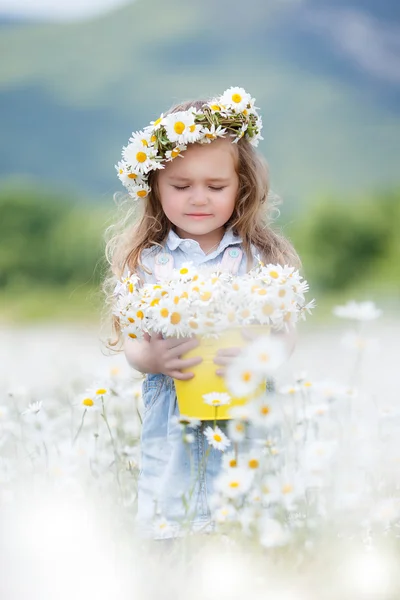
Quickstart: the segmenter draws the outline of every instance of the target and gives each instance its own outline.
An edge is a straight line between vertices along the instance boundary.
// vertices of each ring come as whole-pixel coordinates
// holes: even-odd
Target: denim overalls
[[[181,428],[177,420],[179,413],[173,379],[163,374],[147,374],[142,387],[144,408],[141,441],[141,469],[139,479],[137,524],[140,532],[146,537],[158,537],[151,524],[156,514],[168,519],[167,532],[161,537],[174,537],[187,527],[192,531],[210,531],[213,527],[210,514],[209,499],[213,491],[213,483],[221,467],[222,453],[209,445],[203,431],[211,422],[202,422],[200,427],[186,430],[194,436],[192,443],[183,443]],[[147,282],[154,282],[162,278],[162,273],[171,256],[174,267],[179,268],[185,262],[191,261],[195,266],[217,267],[241,275],[247,271],[247,259],[240,247],[241,241],[231,230],[227,230],[217,249],[206,256],[197,242],[189,239],[183,240],[173,231],[169,233],[163,251],[158,246],[145,250],[142,255],[142,263],[152,271],[151,277],[140,269],[140,276]],[[225,432],[227,421],[218,421],[218,426]]]

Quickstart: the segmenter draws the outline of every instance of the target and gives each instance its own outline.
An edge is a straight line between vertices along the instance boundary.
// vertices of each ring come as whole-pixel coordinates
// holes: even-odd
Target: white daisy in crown
[[[149,147],[143,146],[141,141],[137,141],[129,144],[123,150],[122,155],[127,164],[129,164],[133,172],[138,172],[142,174],[145,174],[154,169],[162,168],[164,167],[155,160],[155,151],[153,147]]]
[[[239,87],[232,87],[227,90],[224,93],[221,97],[220,102],[224,107],[232,109],[236,113],[240,113],[244,111],[252,102],[252,98],[243,88]]]
[[[186,144],[190,141],[196,141],[189,139],[197,136],[197,140],[200,136],[200,128],[195,123],[195,115],[190,111],[180,111],[167,115],[164,119],[164,126],[168,137],[171,142],[175,142],[178,144]]]

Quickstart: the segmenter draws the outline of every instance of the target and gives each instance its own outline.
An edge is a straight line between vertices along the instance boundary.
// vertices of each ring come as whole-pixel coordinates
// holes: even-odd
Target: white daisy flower
[[[245,438],[246,430],[246,426],[245,422],[240,420],[233,419],[228,422],[227,428],[228,426],[228,433],[229,437],[232,441],[237,443],[243,441]]]
[[[227,470],[232,468],[236,468],[238,465],[238,460],[234,452],[225,452],[222,458],[222,466],[223,470]]]
[[[191,110],[186,111],[180,111],[167,115],[164,119],[164,125],[169,141],[184,145],[190,142],[196,141],[201,135],[201,126],[195,124],[195,116]]]
[[[246,405],[239,405],[232,407],[229,408],[229,416],[233,419],[245,421],[249,421],[250,417],[250,413],[249,404],[244,404]]]
[[[137,140],[137,142],[128,144],[128,146],[124,147],[122,153],[123,159],[127,164],[131,172],[137,172],[141,174],[146,174],[151,170],[163,168],[161,163],[156,161],[156,156],[154,148],[143,146],[141,142]]]
[[[101,409],[100,402],[99,404],[99,399],[89,393],[85,393],[80,395],[78,399],[77,405],[80,409],[88,411],[97,411]]]
[[[173,526],[166,518],[162,516],[158,516],[153,522],[153,531],[155,535],[155,538],[160,539],[171,537],[173,530]]]
[[[236,113],[241,113],[252,103],[252,99],[250,95],[243,88],[239,87],[231,87],[225,91],[219,99],[219,104],[223,105],[224,107],[232,109]]]
[[[261,336],[253,342],[249,344],[245,351],[245,358],[252,362],[253,362],[254,367],[262,376],[266,376],[272,373],[282,365],[288,358],[288,352],[284,341],[278,337],[268,336]]]
[[[203,142],[201,143],[211,143],[211,142],[219,137],[224,137],[226,133],[227,130],[221,126],[216,127],[215,124],[212,124],[211,127],[203,127],[201,132],[203,137],[201,141]]]
[[[268,429],[281,422],[283,418],[283,414],[276,397],[272,397],[269,393],[268,395],[263,395],[254,399],[249,403],[250,419],[254,425]]]
[[[299,393],[300,389],[298,385],[292,384],[285,384],[287,385],[280,386],[277,390],[279,394],[293,396]]]
[[[248,127],[247,123],[243,123],[243,124],[236,134],[232,134],[232,137],[235,137],[233,143],[238,143],[240,139],[244,136],[248,128]]]
[[[203,395],[204,402],[211,406],[218,407],[230,404],[231,400],[231,396],[226,393],[216,392],[212,392]]]
[[[183,158],[182,152],[183,152],[187,149],[187,145],[183,144],[178,144],[171,150],[166,151],[165,155],[167,162],[171,161],[178,157],[179,156]]]
[[[144,184],[138,185],[130,186],[128,190],[129,195],[135,200],[138,200],[143,199],[147,197],[150,191],[150,187],[146,184],[142,183]]]
[[[210,425],[203,432],[206,437],[209,444],[216,449],[223,452],[225,449],[231,445],[231,442],[217,425],[214,430]]]
[[[103,398],[103,399],[107,398],[110,394],[111,393],[109,388],[103,385],[94,385],[88,391],[89,395],[94,397],[97,398]]]
[[[26,410],[25,410],[20,414],[25,415],[29,415],[38,414],[41,410],[43,405],[42,401],[40,401],[30,402]]]
[[[118,177],[122,183],[126,188],[130,188],[136,185],[143,184],[143,176],[139,173],[131,172],[128,167],[125,161],[121,161],[114,167],[116,168]]]
[[[250,489],[253,479],[253,473],[246,469],[242,469],[238,467],[222,473],[215,481],[215,488],[221,492],[226,497],[232,499],[245,494]]]
[[[237,511],[233,505],[228,503],[227,502],[213,511],[213,519],[218,523],[223,523],[234,520],[237,515]]]
[[[182,429],[185,429],[186,427],[195,428],[199,427],[201,425],[201,421],[199,419],[180,414],[182,415],[177,416],[176,418],[178,423]]]
[[[378,341],[374,338],[366,337],[355,331],[347,331],[342,337],[340,341],[342,346],[351,350],[362,351],[370,353],[370,352],[378,350],[379,346]]]
[[[341,318],[354,319],[354,320],[365,321],[373,320],[377,318],[382,315],[382,310],[377,308],[374,302],[370,301],[363,302],[359,303],[355,301],[350,301],[345,305],[335,306],[333,310],[333,314]]]
[[[164,113],[162,113],[156,120],[152,121],[150,121],[150,125],[146,127],[145,128],[145,132],[150,132],[157,131],[164,123]]]
[[[233,396],[239,397],[245,397],[255,393],[263,378],[259,371],[255,367],[253,361],[240,355],[234,359],[226,369],[225,380],[228,389]]]

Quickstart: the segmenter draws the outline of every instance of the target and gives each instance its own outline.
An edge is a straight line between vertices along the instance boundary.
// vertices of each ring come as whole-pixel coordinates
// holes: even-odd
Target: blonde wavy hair
[[[261,258],[264,262],[301,267],[301,261],[291,242],[271,226],[279,214],[277,206],[282,200],[270,193],[268,165],[264,159],[246,139],[242,138],[237,144],[231,144],[236,154],[236,168],[239,179],[239,186],[234,211],[225,226],[231,228],[242,240],[242,246],[247,258],[248,270],[253,260],[251,250],[252,243],[258,250]],[[126,194],[115,193],[114,198],[118,208],[119,217],[115,223],[107,228],[105,235],[106,243],[105,254],[109,266],[102,286],[106,301],[106,311],[105,318],[109,320],[112,313],[113,299],[113,292],[116,283],[126,268],[132,273],[139,267],[143,268],[140,260],[142,251],[153,246],[162,246],[172,226],[162,210],[157,182],[158,172],[154,171],[149,174],[150,193],[146,198],[138,202]],[[112,316],[112,325],[116,339],[108,342],[109,349],[118,349],[122,338],[118,319]],[[193,105],[200,111],[206,100],[199,100],[175,105],[166,114],[187,110]]]

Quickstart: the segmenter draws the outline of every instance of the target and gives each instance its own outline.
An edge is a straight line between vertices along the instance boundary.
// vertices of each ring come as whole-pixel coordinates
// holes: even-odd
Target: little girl
[[[220,97],[207,102],[200,100],[175,106],[145,129],[132,135],[117,168],[119,178],[128,189],[130,205],[122,233],[114,237],[107,249],[114,280],[129,272],[137,274],[143,282],[156,282],[168,277],[172,269],[189,262],[198,267],[220,269],[239,275],[244,274],[253,266],[255,255],[265,262],[298,267],[301,262],[290,243],[271,229],[268,202],[269,183],[266,164],[256,150],[262,125],[253,100],[242,88],[230,88]],[[201,357],[185,359],[184,354],[198,346],[197,338],[163,339],[161,335],[148,336],[142,341],[125,338],[124,349],[129,365],[146,375],[143,384],[144,411],[142,432],[137,521],[145,535],[154,536],[154,522],[164,518],[163,537],[179,535],[184,525],[194,531],[212,529],[209,501],[215,478],[221,467],[221,452],[209,446],[203,430],[207,422],[191,429],[190,444],[184,441],[173,379],[186,380],[194,376],[190,368],[202,361]],[[217,374],[223,376],[224,369],[238,352],[236,348],[220,349],[214,360]],[[121,337],[116,319],[116,333]],[[137,217],[138,204],[142,213]],[[132,214],[136,220],[129,224]]]

